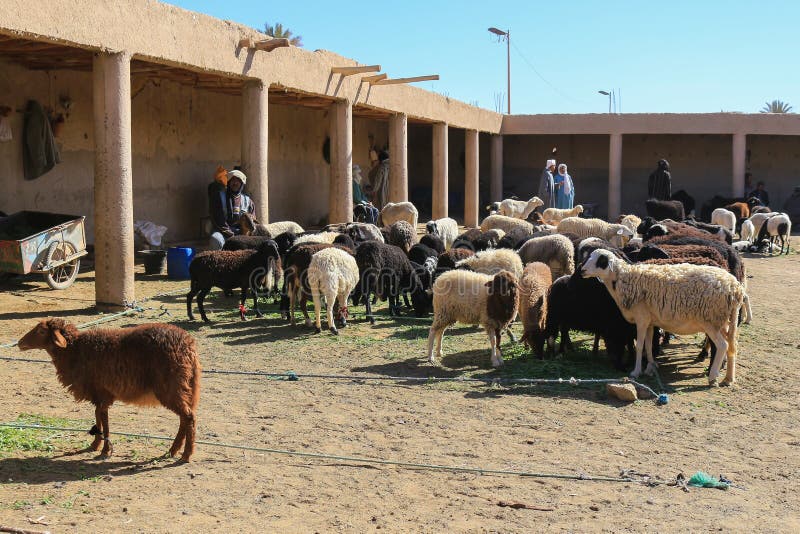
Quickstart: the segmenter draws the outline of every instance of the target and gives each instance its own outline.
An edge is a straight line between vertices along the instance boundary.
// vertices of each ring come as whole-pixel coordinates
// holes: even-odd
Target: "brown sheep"
[[[465,259],[474,255],[474,251],[464,248],[451,248],[451,249],[440,254],[438,260],[438,269],[441,270],[455,269],[456,263],[461,260]]]
[[[737,223],[737,227],[741,225],[741,221],[742,221],[750,216],[750,209],[749,205],[745,202],[736,202],[731,204],[724,206],[724,208],[734,213]]]
[[[95,436],[90,448],[96,452],[104,442],[101,455],[108,458],[114,451],[109,436],[108,408],[116,401],[141,406],[164,406],[180,416],[180,427],[168,454],[174,457],[185,442],[181,461],[189,461],[194,451],[196,424],[195,416],[200,397],[201,368],[194,339],[184,330],[169,324],[146,324],[124,329],[98,329],[81,332],[72,324],[56,317],[41,322],[18,341],[19,350],[43,349],[49,354],[56,369],[58,379],[73,395],[76,401],[88,401],[94,404],[96,425],[89,432]]]
[[[539,359],[543,359],[544,353],[545,330],[547,315],[547,295],[552,282],[552,276],[550,268],[546,264],[539,262],[532,262],[525,266],[520,282],[520,294],[519,313],[524,331],[522,338],[522,342],[533,351]]]

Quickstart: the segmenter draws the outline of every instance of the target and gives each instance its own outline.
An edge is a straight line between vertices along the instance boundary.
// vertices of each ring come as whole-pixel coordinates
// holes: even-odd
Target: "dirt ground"
[[[667,480],[701,471],[730,479],[736,485],[728,491],[621,483],[462,473],[372,465],[353,461],[321,460],[199,445],[193,462],[181,465],[162,458],[168,442],[117,436],[114,457],[104,461],[81,449],[90,443],[86,434],[0,430],[0,525],[57,532],[273,531],[277,532],[384,531],[454,532],[623,531],[800,531],[800,448],[798,296],[800,256],[746,259],[755,320],[741,330],[738,381],[734,388],[708,388],[702,363],[694,362],[698,338],[687,336],[675,340],[661,361],[661,376],[670,396],[669,405],[658,407],[651,399],[628,404],[609,399],[600,386],[508,387],[462,384],[343,381],[302,378],[297,381],[268,380],[262,377],[204,374],[197,439],[254,447],[460,466],[616,477],[625,469]],[[358,318],[337,337],[283,324],[276,314],[243,322],[236,320],[236,300],[217,296],[209,301],[213,325],[186,322],[183,295],[165,296],[143,303],[146,311],[115,319],[109,327],[168,319],[188,329],[198,339],[204,368],[402,376],[617,377],[604,355],[592,359],[586,335],[580,349],[560,359],[538,362],[505,340],[506,365],[500,372],[490,369],[486,337],[474,327],[455,327],[446,333],[442,366],[434,369],[425,361],[426,322],[380,320],[373,327]],[[0,418],[89,429],[93,413],[90,404],[76,404],[57,381],[51,364],[0,361]],[[0,286],[0,343],[16,340],[44,316],[63,316],[79,324],[102,317],[93,309],[93,276],[89,271],[70,289],[55,293],[35,278],[18,279]],[[165,410],[116,405],[110,412],[111,430],[171,437],[177,430],[178,418]],[[141,297],[183,288],[188,284],[137,274],[137,295]],[[0,356],[46,358],[45,352],[0,349]],[[541,510],[500,507],[498,501],[521,502]]]

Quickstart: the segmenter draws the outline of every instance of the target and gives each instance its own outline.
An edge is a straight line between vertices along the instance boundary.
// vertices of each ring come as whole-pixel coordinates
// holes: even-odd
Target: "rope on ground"
[[[561,479],[588,481],[632,483],[641,483],[649,485],[660,485],[667,483],[663,481],[647,480],[638,480],[630,476],[619,477],[599,476],[582,474],[551,473],[472,467],[464,467],[390,460],[319,453],[294,451],[289,450],[248,446],[202,440],[196,440],[196,444],[216,447],[309,458],[384,465],[415,469],[420,469],[472,473],[486,475],[507,475],[523,477]],[[23,429],[77,433],[84,434],[86,430],[80,429],[17,423],[0,423],[0,427]],[[122,432],[110,432],[110,434],[124,437],[171,441],[172,437]]]
[[[139,306],[135,300],[133,303],[125,303],[125,310],[101,317],[101,318],[77,325],[78,330],[86,329],[99,324],[111,321],[123,316],[138,312],[144,312],[145,308]],[[141,299],[138,303],[143,303],[163,296],[167,296],[182,292],[188,292],[188,287],[157,294]],[[0,345],[0,349],[7,348],[12,348],[18,345],[18,341],[13,342]]]
[[[646,391],[655,398],[658,404],[666,404],[663,394],[659,394],[645,384],[628,378],[614,379],[584,379],[572,377],[568,379],[559,378],[554,379],[514,378],[443,377],[393,376],[380,376],[333,374],[298,374],[292,371],[281,373],[261,371],[252,371],[213,369],[204,369],[202,374],[221,375],[255,376],[273,380],[296,381],[303,379],[321,379],[351,381],[355,382],[364,381],[383,381],[429,383],[478,383],[492,385],[570,385],[575,387],[586,384],[631,384]],[[0,357],[4,361],[28,363],[50,363],[50,360],[7,357]]]

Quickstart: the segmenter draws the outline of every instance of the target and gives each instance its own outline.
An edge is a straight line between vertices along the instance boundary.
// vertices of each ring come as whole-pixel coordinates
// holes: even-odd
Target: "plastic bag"
[[[167,226],[161,226],[149,221],[135,221],[134,224],[135,233],[140,236],[151,246],[157,247],[161,246],[162,239],[167,230]]]

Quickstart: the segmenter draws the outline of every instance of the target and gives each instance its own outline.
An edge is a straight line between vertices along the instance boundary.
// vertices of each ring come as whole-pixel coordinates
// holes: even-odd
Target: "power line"
[[[533,64],[522,52],[515,42],[511,43],[515,50],[523,60],[540,79],[563,98],[579,104],[584,104],[587,102],[576,99],[562,91],[543,76]]]

